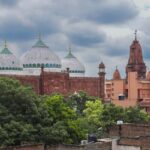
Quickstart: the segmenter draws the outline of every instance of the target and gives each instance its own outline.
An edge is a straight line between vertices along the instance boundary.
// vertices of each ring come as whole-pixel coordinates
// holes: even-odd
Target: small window
[[[125,100],[125,95],[121,95],[121,93],[118,97],[118,98],[120,101]]]

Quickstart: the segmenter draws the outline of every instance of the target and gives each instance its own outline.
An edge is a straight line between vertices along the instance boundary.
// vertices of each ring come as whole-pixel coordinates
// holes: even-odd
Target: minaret
[[[146,76],[146,66],[143,60],[142,49],[140,44],[138,40],[137,39],[137,30],[135,30],[135,38],[130,47],[130,53],[128,63],[126,67],[126,75],[128,78],[128,72],[137,72],[138,76],[138,78],[145,78]]]
[[[102,61],[99,65],[99,74],[98,72],[99,76],[99,97],[103,99],[101,100],[104,100],[105,94],[105,73],[106,75],[105,70],[105,66],[103,62]]]

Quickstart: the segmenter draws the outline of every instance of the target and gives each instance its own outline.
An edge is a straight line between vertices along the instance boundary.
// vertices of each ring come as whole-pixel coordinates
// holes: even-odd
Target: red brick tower
[[[113,76],[113,80],[120,80],[121,78],[121,76],[119,71],[116,66],[116,70],[114,72]]]
[[[132,72],[136,71],[138,74],[138,78],[145,78],[146,76],[146,66],[143,60],[142,49],[140,44],[138,40],[137,39],[137,31],[135,31],[135,39],[132,43],[130,47],[130,54],[127,66],[126,67],[126,74],[128,77],[128,72]]]
[[[104,101],[105,93],[105,66],[103,62],[102,61],[99,65],[99,74],[98,72],[99,76],[99,97],[103,99]]]

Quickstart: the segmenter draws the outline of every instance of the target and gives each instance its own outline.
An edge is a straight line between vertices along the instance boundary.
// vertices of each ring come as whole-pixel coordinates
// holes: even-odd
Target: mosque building
[[[115,69],[112,80],[105,80],[105,65],[102,63],[99,64],[98,77],[85,77],[85,68],[83,64],[73,54],[70,47],[68,54],[61,60],[42,40],[40,36],[36,43],[31,47],[31,49],[24,53],[21,59],[17,58],[8,48],[6,42],[4,47],[0,53],[0,76],[5,76],[13,78],[18,79],[22,84],[31,86],[35,92],[42,95],[44,94],[61,93],[64,95],[77,92],[82,90],[86,92],[90,95],[102,98],[106,102],[110,102],[116,105],[124,107],[134,106],[138,105],[145,109],[146,111],[150,113],[150,72],[146,73],[146,66],[143,59],[142,50],[140,43],[137,38],[135,33],[135,38],[132,43],[130,47],[130,52],[128,62],[126,66],[126,77],[122,79],[118,68]]]
[[[106,80],[105,83],[105,101],[108,102],[114,103],[116,105],[124,107],[134,106],[138,105],[143,108],[148,112],[150,113],[150,72],[147,73],[146,70],[146,66],[143,59],[142,50],[141,46],[138,40],[137,41],[137,36],[135,32],[135,38],[132,43],[130,47],[130,52],[128,62],[126,66],[126,78],[122,79],[118,68],[116,68],[113,74],[113,78],[110,80]]]
[[[98,77],[85,77],[85,68],[83,64],[72,54],[71,47],[68,53],[62,60],[43,42],[39,35],[38,41],[31,47],[31,49],[24,53],[20,60],[9,50],[6,43],[5,44],[4,48],[0,53],[0,76],[5,76],[17,79],[21,81],[24,85],[28,85],[32,87],[38,94],[42,94],[61,93],[65,95],[71,93],[77,92],[82,90],[93,96],[104,98],[105,71],[105,67],[103,63],[100,64],[99,67]]]

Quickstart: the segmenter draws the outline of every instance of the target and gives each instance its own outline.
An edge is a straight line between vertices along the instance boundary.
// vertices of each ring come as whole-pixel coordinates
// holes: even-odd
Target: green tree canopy
[[[29,141],[31,142],[35,140],[34,133],[35,131],[33,126],[38,122],[39,122],[39,116],[38,109],[36,104],[37,104],[39,100],[35,93],[32,91],[30,87],[26,87],[22,86],[20,82],[9,78],[1,77],[0,80],[0,131],[0,143],[3,145],[17,145],[21,144],[22,141]]]
[[[81,116],[83,115],[83,110],[87,107],[85,106],[87,101],[94,101],[97,99],[94,97],[90,96],[86,93],[83,91],[79,91],[77,92],[73,93],[75,94],[70,95],[67,97],[65,102],[66,102],[69,106],[70,107],[75,110],[77,114]]]
[[[78,144],[81,140],[86,138],[87,134],[96,133],[99,137],[103,137],[107,133],[107,129],[112,125],[116,124],[117,120],[122,120],[126,123],[137,123],[150,122],[150,116],[137,107],[124,108],[118,107],[112,104],[102,104],[101,100],[93,97],[88,96],[86,93],[82,92],[77,93],[64,98],[61,94],[54,94],[47,96],[39,96],[33,92],[32,88],[24,86],[18,81],[16,80],[4,77],[0,77],[0,141],[0,147],[8,146],[13,145],[19,145],[26,142],[29,143],[38,143],[42,142],[48,144],[57,144],[61,143]]]

